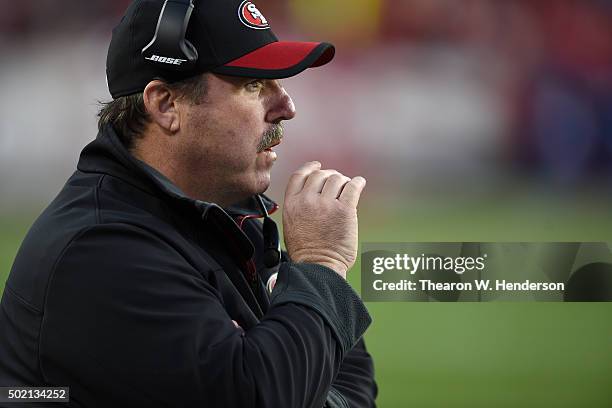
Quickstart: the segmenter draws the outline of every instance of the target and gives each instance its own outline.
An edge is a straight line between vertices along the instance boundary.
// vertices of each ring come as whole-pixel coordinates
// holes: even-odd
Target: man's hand
[[[346,274],[356,261],[358,237],[357,204],[366,182],[362,177],[349,178],[334,170],[321,170],[320,162],[309,162],[300,167],[290,178],[285,195],[283,215],[284,238],[288,254],[293,261],[298,262],[316,263],[329,267],[346,279]]]

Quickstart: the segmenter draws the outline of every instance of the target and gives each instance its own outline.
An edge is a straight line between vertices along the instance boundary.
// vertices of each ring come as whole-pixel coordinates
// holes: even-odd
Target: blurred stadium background
[[[304,161],[315,159],[351,175],[362,174],[369,180],[361,209],[360,241],[611,241],[612,221],[610,210],[612,171],[612,0],[335,0],[260,0],[257,4],[281,39],[328,40],[338,46],[335,63],[284,81],[298,108],[298,117],[286,125],[286,140],[279,148],[271,196],[280,200],[290,172]],[[377,369],[380,407],[612,407],[612,304],[489,303],[485,304],[369,303],[375,321],[365,337]],[[50,201],[74,169],[81,148],[96,135],[97,101],[110,99],[105,83],[105,58],[110,32],[130,0],[0,0],[0,279],[2,289],[20,241],[38,213]],[[358,266],[350,278],[355,287],[360,287]]]

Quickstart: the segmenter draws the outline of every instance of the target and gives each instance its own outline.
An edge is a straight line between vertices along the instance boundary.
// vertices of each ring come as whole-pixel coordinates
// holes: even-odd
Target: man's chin
[[[268,172],[266,176],[262,179],[260,180],[258,184],[258,188],[256,190],[255,194],[261,194],[268,190],[271,184],[271,182],[270,173]]]
[[[252,179],[247,188],[243,190],[245,197],[243,198],[247,198],[257,194],[261,194],[268,190],[271,184],[271,180],[270,171],[266,170],[262,170]]]

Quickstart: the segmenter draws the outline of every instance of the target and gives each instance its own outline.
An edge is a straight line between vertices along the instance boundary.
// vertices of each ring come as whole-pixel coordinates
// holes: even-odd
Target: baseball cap
[[[293,76],[308,68],[326,64],[334,57],[334,45],[323,42],[309,42],[279,41],[271,29],[268,21],[252,1],[242,0],[136,0],[131,3],[119,24],[114,28],[107,56],[106,70],[108,87],[113,98],[141,92],[151,80],[159,78],[172,82],[187,78],[207,71],[225,75],[267,79],[278,79]],[[161,31],[166,29],[161,16],[177,7],[187,7],[189,3],[193,5],[185,15],[179,15],[179,21],[187,26],[182,28],[185,42],[180,45],[183,53],[194,56],[193,58],[164,55],[160,52],[145,52],[156,40]]]

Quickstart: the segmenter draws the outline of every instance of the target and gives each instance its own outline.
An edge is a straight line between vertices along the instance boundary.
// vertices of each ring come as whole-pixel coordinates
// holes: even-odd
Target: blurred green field
[[[379,389],[378,407],[612,407],[612,303],[458,303],[398,303],[367,303],[374,321],[366,336],[367,347],[374,358]],[[478,199],[453,199],[452,204],[439,200],[404,200],[407,204],[365,203],[360,216],[360,242],[422,241],[610,241],[612,226],[608,199],[559,197],[536,198],[526,193]],[[3,284],[18,246],[34,216],[0,217],[0,288]],[[359,264],[351,271],[350,282],[359,289]]]

